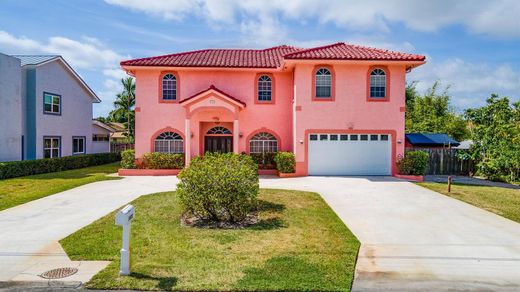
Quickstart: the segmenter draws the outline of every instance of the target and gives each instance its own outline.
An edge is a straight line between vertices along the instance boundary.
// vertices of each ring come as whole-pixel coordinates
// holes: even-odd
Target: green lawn
[[[131,249],[132,275],[119,277],[119,251],[121,243],[121,228],[114,225],[114,212],[62,240],[61,244],[72,260],[113,260],[111,264],[85,285],[89,288],[106,289],[179,290],[188,291],[349,291],[352,282],[359,242],[330,208],[316,193],[262,189],[260,193],[261,204],[260,223],[247,228],[238,230],[204,229],[180,226],[181,209],[175,192],[161,193],[141,197],[133,202],[137,212],[132,227]]]
[[[460,200],[489,211],[504,217],[520,223],[520,190],[516,189],[510,189],[498,187],[468,185],[452,184],[451,193],[447,192],[447,183],[427,183],[418,183],[419,185],[435,191]]]
[[[119,167],[119,163],[110,164],[65,171],[28,176],[10,179],[0,180],[0,210],[2,210],[44,197],[89,183],[103,180],[114,179],[118,179],[118,177],[107,177],[106,174],[115,173]]]

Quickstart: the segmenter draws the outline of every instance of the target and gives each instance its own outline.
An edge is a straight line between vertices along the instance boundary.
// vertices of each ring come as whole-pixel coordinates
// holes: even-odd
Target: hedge
[[[182,169],[184,166],[184,154],[172,153],[151,152],[153,153],[147,153],[143,154],[142,159],[142,167],[148,169]]]
[[[405,175],[425,175],[429,160],[429,154],[424,151],[407,151],[404,157],[400,157],[397,162],[397,166],[400,174]]]
[[[121,152],[121,167],[125,169],[132,169],[136,168],[135,159],[135,150],[131,149],[127,150],[125,150]]]
[[[274,160],[276,164],[277,168],[277,170],[281,173],[294,173],[295,171],[295,157],[294,153],[290,152],[279,152],[275,155]]]
[[[97,154],[88,154],[55,158],[50,158],[31,160],[7,162],[0,163],[0,179],[4,179],[25,176],[38,174],[55,172],[105,164],[118,161],[122,158],[119,153],[99,153]]]
[[[250,155],[255,163],[257,163],[260,169],[276,169],[276,164],[274,160],[276,153],[270,152],[266,152],[268,153],[250,153]]]

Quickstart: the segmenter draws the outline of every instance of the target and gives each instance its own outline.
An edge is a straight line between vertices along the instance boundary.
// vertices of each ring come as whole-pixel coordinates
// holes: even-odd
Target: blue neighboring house
[[[410,133],[405,135],[406,142],[405,147],[408,148],[426,148],[430,149],[441,148],[449,148],[456,147],[460,145],[460,143],[448,135],[444,133]]]
[[[57,55],[17,55],[11,56],[0,54],[0,101],[7,106],[0,111],[0,120],[5,130],[0,131],[0,161],[7,161],[58,157],[91,153],[93,149],[92,142],[93,135],[92,116],[92,108],[93,104],[101,101],[94,92],[63,58]],[[105,152],[109,152],[108,145]]]

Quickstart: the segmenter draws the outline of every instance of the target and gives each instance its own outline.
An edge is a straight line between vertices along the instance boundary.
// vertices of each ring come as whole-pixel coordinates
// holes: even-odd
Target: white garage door
[[[308,161],[309,175],[391,175],[391,139],[390,135],[375,134],[343,134],[315,133],[308,136]]]

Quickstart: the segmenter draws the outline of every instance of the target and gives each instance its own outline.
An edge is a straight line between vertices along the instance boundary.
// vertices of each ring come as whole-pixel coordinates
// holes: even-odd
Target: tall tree
[[[122,78],[121,81],[123,88],[122,92],[118,94],[114,104],[115,109],[109,113],[109,120],[115,121],[123,123],[126,129],[126,136],[132,140],[134,136],[135,124],[135,114],[134,110],[135,104],[135,83],[132,77],[127,78]]]
[[[406,86],[406,133],[416,132],[435,133],[446,133],[459,141],[463,140],[468,137],[467,123],[462,115],[458,115],[450,104],[449,85],[443,91],[439,93],[439,82],[435,82],[425,93],[424,95],[420,95],[416,88],[417,82],[412,82]]]
[[[520,102],[511,103],[507,97],[500,98],[494,93],[487,101],[486,105],[482,107],[473,109],[468,109],[465,114],[472,125],[471,132],[474,143],[471,148],[472,157],[480,162],[477,165],[479,173],[491,179],[513,181],[518,179],[520,175]]]

